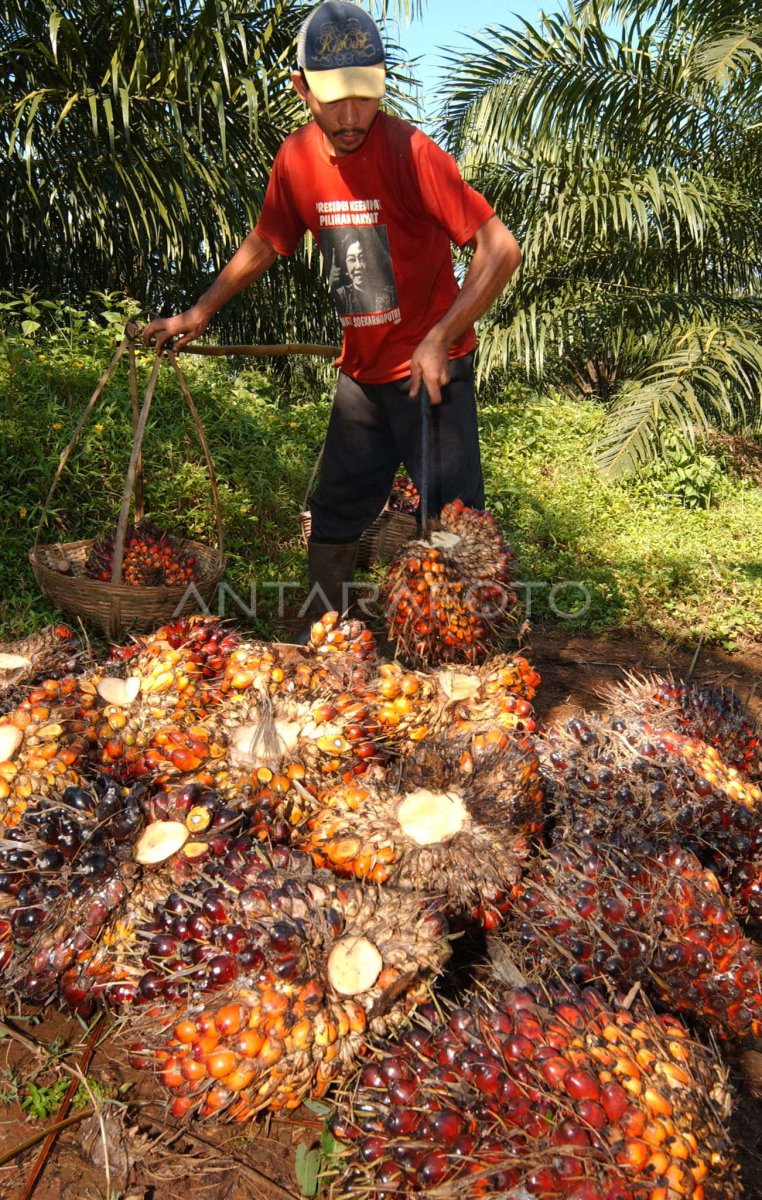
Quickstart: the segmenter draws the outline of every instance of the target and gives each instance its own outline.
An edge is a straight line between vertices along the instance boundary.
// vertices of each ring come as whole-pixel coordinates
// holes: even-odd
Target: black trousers
[[[416,487],[421,490],[422,435],[419,400],[409,397],[410,377],[391,383],[366,386],[340,374],[328,428],[319,483],[311,499],[311,537],[314,542],[340,544],[356,541],[381,511],[387,499],[399,464],[403,463]],[[473,353],[450,362],[450,382],[442,391],[442,404],[432,407],[428,501],[430,514],[435,515],[448,502],[458,497],[471,507],[484,508],[484,487],[480,457],[474,389]]]

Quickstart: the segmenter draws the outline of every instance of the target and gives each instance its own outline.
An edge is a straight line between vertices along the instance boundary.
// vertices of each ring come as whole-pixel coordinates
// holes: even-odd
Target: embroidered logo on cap
[[[323,25],[311,49],[311,66],[319,65],[327,69],[364,64],[371,64],[378,61],[378,50],[368,30],[362,28],[359,21],[353,18],[340,24],[327,23]]]

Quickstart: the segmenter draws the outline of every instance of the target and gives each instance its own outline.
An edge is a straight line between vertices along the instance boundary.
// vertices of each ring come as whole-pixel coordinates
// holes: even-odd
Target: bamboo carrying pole
[[[295,343],[291,344],[257,345],[199,346],[191,344],[184,347],[181,352],[204,356],[224,356],[281,357],[291,355],[335,357],[340,353],[340,348],[328,345]]]

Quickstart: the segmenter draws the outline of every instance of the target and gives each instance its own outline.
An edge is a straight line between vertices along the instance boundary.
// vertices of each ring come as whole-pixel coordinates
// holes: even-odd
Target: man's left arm
[[[469,244],[474,250],[472,260],[458,296],[448,311],[430,331],[416,349],[411,360],[411,396],[417,396],[423,380],[432,404],[441,403],[441,390],[449,381],[449,348],[490,306],[501,293],[520,263],[520,249],[514,237],[497,216],[493,216],[478,229]]]

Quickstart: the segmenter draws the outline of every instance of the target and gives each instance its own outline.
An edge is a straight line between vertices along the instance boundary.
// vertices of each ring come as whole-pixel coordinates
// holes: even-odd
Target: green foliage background
[[[599,434],[598,463],[611,474],[629,474],[658,455],[662,437],[676,430],[693,442],[711,426],[760,428],[762,421],[762,174],[762,4],[737,0],[622,0],[601,4],[595,0],[490,28],[471,38],[470,53],[450,53],[441,83],[440,134],[519,238],[524,259],[514,282],[481,324],[481,369],[486,375],[498,364],[520,363],[533,380],[600,398],[611,415]]]
[[[489,503],[517,552],[518,579],[532,584],[532,622],[555,620],[548,598],[554,585],[579,580],[590,590],[590,609],[568,624],[575,628],[653,631],[688,642],[702,636],[732,647],[741,638],[762,638],[762,488],[733,476],[718,455],[677,446],[671,461],[637,484],[607,480],[595,466],[594,449],[605,414],[594,400],[573,401],[559,393],[535,394],[513,381],[483,396],[480,421]],[[252,583],[259,583],[260,606],[254,623],[232,605],[227,612],[267,637],[279,632],[274,593],[260,585],[281,580],[306,584],[306,567],[297,524],[302,497],[324,434],[332,389],[328,371],[321,391],[311,382],[299,391],[251,368],[233,372],[224,361],[186,358],[181,363],[203,418],[218,471],[229,558],[226,582],[248,602]],[[51,331],[20,335],[18,315],[0,340],[0,469],[4,483],[0,505],[0,639],[26,633],[57,615],[38,591],[27,558],[57,461],[122,329],[125,311],[113,303],[97,321],[77,309]],[[56,495],[46,541],[96,536],[115,523],[131,444],[126,371],[118,372],[98,406]],[[204,459],[169,367],[163,369],[144,444],[149,511],[170,530],[213,541],[213,521]],[[572,589],[557,592],[557,606],[572,609],[580,594]],[[147,378],[151,356],[143,354],[140,363],[141,379]]]

